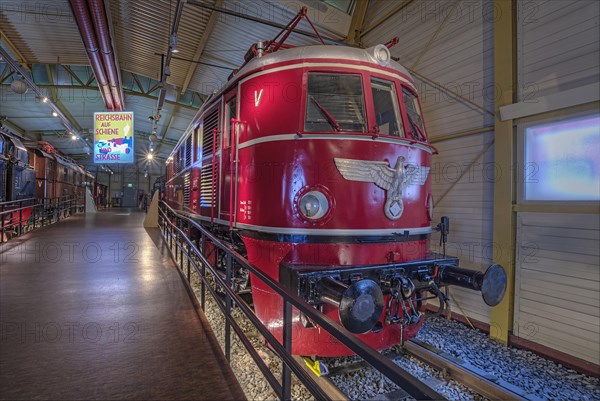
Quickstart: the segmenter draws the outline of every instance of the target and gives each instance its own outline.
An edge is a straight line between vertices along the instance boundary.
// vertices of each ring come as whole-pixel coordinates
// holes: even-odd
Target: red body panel
[[[238,203],[236,222],[267,227],[370,230],[386,229],[419,228],[430,226],[426,208],[426,201],[430,186],[429,178],[425,185],[410,185],[403,192],[404,212],[399,220],[389,220],[384,213],[386,192],[374,183],[351,181],[344,179],[334,164],[334,158],[341,158],[387,162],[393,167],[398,157],[404,157],[408,165],[429,166],[431,155],[424,150],[400,144],[394,144],[371,141],[312,139],[307,136],[301,139],[263,143],[239,150]],[[315,223],[308,222],[299,216],[296,199],[301,189],[321,185],[328,189],[333,198],[331,207],[333,211],[328,220]],[[244,205],[249,202],[253,206],[250,213]]]
[[[334,162],[335,158],[385,163],[393,169],[399,158],[404,158],[404,165],[430,167],[432,149],[430,145],[410,137],[378,135],[370,77],[391,81],[398,99],[400,123],[406,128],[409,124],[401,95],[403,87],[414,89],[408,76],[398,70],[356,60],[314,59],[309,57],[262,67],[240,75],[216,97],[207,102],[198,118],[194,133],[194,156],[191,165],[178,169],[177,158],[186,141],[182,139],[167,162],[166,200],[172,207],[190,213],[201,221],[220,224],[225,230],[231,225],[240,231],[250,262],[273,278],[279,279],[280,262],[310,265],[344,267],[405,262],[427,257],[427,236],[431,223],[426,203],[430,194],[430,177],[420,185],[408,185],[402,190],[403,214],[394,221],[384,214],[387,192],[375,183],[349,180],[343,177]],[[357,75],[361,77],[364,96],[366,124],[364,132],[305,132],[304,125],[307,106],[308,71]],[[293,348],[294,354],[327,356],[350,355],[350,351],[323,330],[303,327],[295,310]],[[281,298],[255,277],[251,276],[253,302],[259,319],[281,339],[283,306]],[[408,229],[415,230],[419,235],[403,242],[360,243],[351,241],[295,243],[275,239],[274,234],[357,237],[402,234]],[[385,324],[386,310],[381,315],[382,331],[358,335],[376,349],[383,349],[415,336],[421,324]],[[312,187],[326,194],[330,209],[322,219],[312,221],[300,215],[298,201]],[[236,95],[238,130],[227,132],[228,116],[223,116],[224,105]],[[217,129],[219,144],[207,141],[206,123],[217,106],[221,112]],[[201,192],[209,193],[210,184],[203,173],[212,165],[215,185],[212,194],[216,200],[213,205],[202,201]],[[184,176],[190,172],[190,204],[183,204]],[[322,311],[339,322],[337,308],[325,305]],[[257,234],[264,235],[271,239],[257,239]],[[233,222],[229,212],[232,207],[234,211]],[[207,149],[214,146],[211,158]]]
[[[380,263],[389,263],[391,258],[398,262],[423,258],[427,249],[426,241],[398,243],[358,245],[340,244],[302,244],[282,243],[244,238],[249,261],[259,267],[271,277],[279,280],[279,263],[282,261],[298,263],[333,265],[364,265]],[[353,355],[353,353],[328,333],[315,327],[306,328],[301,325],[298,310],[293,310],[293,332],[292,353],[304,355],[335,356]],[[252,275],[251,277],[255,310],[260,319],[271,329],[278,339],[282,339],[283,315],[283,300],[265,284]],[[402,337],[408,339],[415,336],[422,324],[407,326],[402,334],[400,325],[383,325],[383,330],[377,334],[372,332],[358,336],[366,343],[377,349],[384,349],[400,342]],[[323,311],[329,318],[339,322],[338,309],[325,304]],[[380,321],[383,323],[387,310],[384,310]]]

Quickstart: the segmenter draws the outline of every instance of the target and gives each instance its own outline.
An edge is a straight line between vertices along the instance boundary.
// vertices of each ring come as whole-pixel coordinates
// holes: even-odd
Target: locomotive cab
[[[6,201],[12,201],[32,198],[35,190],[35,172],[29,164],[29,155],[27,150],[21,141],[17,137],[11,136],[3,139],[1,147],[3,148],[3,161],[5,173],[6,191],[4,195]]]
[[[429,171],[434,148],[429,144],[416,89],[408,70],[392,60],[388,49],[383,44],[367,49],[323,45],[291,48],[267,54],[256,46],[254,56],[235,74],[225,88],[207,100],[192,127],[180,141],[167,161],[165,199],[172,207],[195,218],[245,251],[250,262],[379,350],[415,336],[422,322],[420,316],[429,293],[445,303],[440,287],[447,284],[458,285],[483,292],[484,298],[490,305],[501,301],[507,279],[501,267],[490,268],[488,274],[460,269],[458,259],[428,252],[429,235],[433,232],[433,204]],[[294,311],[297,336],[292,345],[294,354],[335,356],[351,354],[347,348]],[[255,313],[277,336],[281,337],[282,299],[258,278],[250,275]]]

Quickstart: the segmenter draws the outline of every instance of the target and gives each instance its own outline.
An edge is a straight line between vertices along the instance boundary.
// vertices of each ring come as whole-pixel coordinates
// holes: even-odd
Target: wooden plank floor
[[[203,315],[194,309],[179,275],[167,254],[164,244],[156,244],[142,225],[144,214],[126,209],[112,209],[95,214],[78,215],[51,226],[15,239],[0,248],[0,399],[189,399],[236,400],[245,398],[216,341]]]

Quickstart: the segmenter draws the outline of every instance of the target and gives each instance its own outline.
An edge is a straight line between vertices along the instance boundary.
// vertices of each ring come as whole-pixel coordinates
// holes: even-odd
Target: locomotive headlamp
[[[427,205],[426,203],[428,218],[431,221],[433,221],[434,213],[434,207],[433,196],[430,194],[428,194],[427,199]]]
[[[307,218],[314,220],[322,218],[326,214],[329,209],[329,203],[326,197],[321,191],[313,190],[303,195],[299,202],[299,208],[302,214]]]
[[[388,66],[390,62],[391,58],[391,55],[389,49],[384,45],[380,44],[371,48],[371,53],[372,51],[373,56],[381,66]]]

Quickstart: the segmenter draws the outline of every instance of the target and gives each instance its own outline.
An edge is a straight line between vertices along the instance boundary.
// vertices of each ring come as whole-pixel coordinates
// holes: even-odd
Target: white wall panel
[[[483,271],[491,264],[494,249],[492,242],[493,198],[493,182],[496,171],[493,162],[493,132],[439,142],[436,146],[440,154],[433,157],[431,173],[433,195],[435,203],[435,222],[442,216],[448,216],[450,220],[450,230],[447,254],[460,257],[460,266]],[[451,292],[454,313],[465,313],[468,317],[484,322],[489,323],[489,307],[483,302],[480,293],[456,287],[452,287]],[[441,252],[439,245],[439,235],[432,235],[431,248],[437,252]]]
[[[515,320],[514,331],[516,335],[597,364],[600,363],[600,271],[600,251],[598,245],[600,238],[600,215],[529,213],[519,213],[518,218],[517,245]]]
[[[532,100],[536,98],[597,82],[600,71],[600,32],[598,28],[600,21],[600,2],[593,0],[572,0],[550,1],[535,0],[526,2],[519,2],[518,50],[519,66],[519,101]]]
[[[494,123],[492,115],[456,99],[451,91],[488,110],[493,110],[493,27],[492,18],[487,17],[488,8],[483,1],[461,1],[454,10],[452,1],[441,0],[437,1],[414,2],[365,35],[362,39],[365,47],[386,42],[395,37],[399,37],[400,43],[391,49],[392,54],[400,63],[426,78],[425,80],[414,75],[420,94],[428,132],[431,138],[446,134],[478,128]],[[392,8],[381,1],[374,1],[369,7],[365,26],[380,19],[382,14]],[[448,91],[439,88],[430,81],[443,85]],[[433,41],[433,37],[440,26],[443,26]]]

